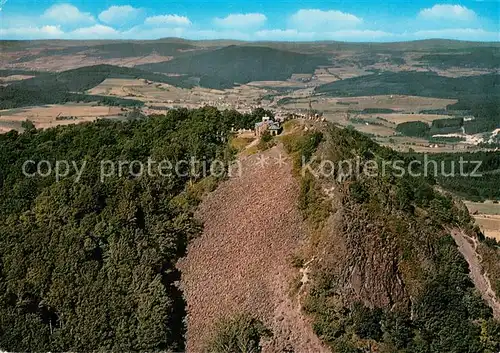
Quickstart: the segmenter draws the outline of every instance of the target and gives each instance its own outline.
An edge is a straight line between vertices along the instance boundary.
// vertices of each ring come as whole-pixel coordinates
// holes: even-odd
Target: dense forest
[[[315,90],[318,93],[322,93],[333,96],[355,96],[378,95],[395,94],[410,95],[443,98],[457,98],[470,96],[487,95],[496,96],[500,95],[500,75],[496,74],[488,74],[476,76],[451,78],[442,76],[430,72],[405,71],[401,72],[381,72],[363,76],[346,79],[318,86]]]
[[[304,299],[304,309],[313,319],[313,329],[334,351],[351,353],[374,352],[440,353],[445,352],[494,353],[500,349],[500,323],[492,318],[491,310],[484,303],[469,277],[469,268],[448,231],[455,226],[484,241],[481,246],[486,246],[493,252],[498,252],[496,242],[484,239],[474,226],[466,208],[449,196],[436,191],[433,186],[435,182],[432,178],[418,177],[396,177],[391,173],[367,176],[363,173],[354,173],[339,181],[337,172],[332,177],[314,178],[310,173],[302,174],[299,206],[314,231],[309,248],[293,262],[300,267],[312,257],[308,266],[310,287]],[[370,160],[379,165],[384,161],[403,160],[407,166],[416,156],[403,155],[377,144],[353,129],[341,129],[332,126],[318,137],[317,133],[310,131],[295,139],[287,138],[285,145],[292,155],[313,154],[320,158],[336,162],[360,157],[362,163]],[[332,187],[335,194],[326,196],[322,190]],[[492,169],[496,160],[492,157],[489,164]]]
[[[385,114],[396,113],[396,111],[392,109],[384,108],[365,108],[359,113],[364,114]]]
[[[171,84],[183,87],[193,87],[181,77],[172,77],[136,69],[106,65],[97,65],[64,71],[60,73],[50,73],[42,74],[32,78],[11,84],[6,87],[0,87],[0,109],[7,109],[25,106],[30,106],[48,104],[59,104],[69,102],[98,102],[108,105],[137,106],[144,104],[136,100],[90,95],[83,93],[89,89],[95,87],[107,78],[127,78],[142,79]]]
[[[465,133],[472,134],[490,131],[500,127],[500,95],[489,95],[486,91],[482,97],[463,97],[456,103],[447,107],[448,110],[452,112],[455,111],[464,112],[473,116],[477,119],[464,122]]]
[[[139,68],[149,71],[167,73],[179,73],[194,77],[198,77],[200,86],[219,89],[234,87],[235,83],[243,84],[253,81],[286,80],[294,74],[305,73],[313,73],[318,66],[330,63],[325,56],[310,55],[264,47],[252,46],[229,46],[224,48],[160,63],[140,65]]]
[[[445,134],[462,133],[462,128],[464,127],[465,123],[463,118],[450,118],[446,119],[438,119],[433,121],[430,125],[424,122],[420,121],[413,121],[401,123],[396,126],[396,132],[406,136],[424,138],[428,139],[432,139],[433,135],[441,134]]]
[[[191,51],[199,48],[187,43],[174,43],[152,42],[120,42],[116,43],[112,43],[92,45],[77,45],[64,48],[57,48],[45,49],[36,54],[27,55],[21,58],[16,62],[27,62],[48,56],[60,56],[75,55],[79,54],[103,59],[139,57],[155,54],[165,56],[178,56],[183,55],[183,51]]]
[[[500,200],[500,152],[467,152],[465,153],[441,153],[428,155],[428,168],[429,176],[437,181],[437,183],[445,189],[466,199],[474,201],[496,200]],[[419,160],[425,165],[424,161],[425,155],[417,153],[409,153],[410,156]],[[462,169],[466,175],[460,177],[460,160],[464,161]],[[478,164],[481,165],[475,170]]]
[[[148,159],[176,162],[194,157],[209,162],[217,158],[228,163],[234,153],[228,146],[232,128],[249,127],[269,112],[261,109],[247,115],[207,107],[195,110],[173,110],[164,115],[121,122],[103,120],[98,122],[40,130],[31,128],[21,134],[14,131],[0,136],[0,340],[0,348],[11,351],[183,351],[185,304],[176,282],[180,279],[174,263],[185,253],[188,242],[199,234],[202,227],[192,216],[201,196],[215,187],[220,179],[213,174],[203,175],[201,166],[182,165],[180,172],[167,175],[144,173],[129,165],[125,175],[111,174],[103,180],[100,161],[139,161],[146,164]],[[390,175],[380,175],[374,178],[353,176],[336,186],[335,203],[326,199],[317,180],[309,176],[300,177],[299,207],[314,232],[313,249],[323,260],[311,264],[310,289],[304,299],[304,310],[312,318],[314,331],[337,352],[359,353],[372,348],[379,352],[437,353],[446,352],[494,353],[500,349],[500,326],[479,296],[468,275],[468,267],[444,225],[457,226],[474,233],[470,215],[449,197],[434,191],[435,178],[396,178]],[[398,153],[380,146],[354,130],[329,126],[323,131],[306,130],[297,136],[289,133],[282,141],[295,162],[318,153],[333,161],[355,158],[378,161],[401,159],[408,163],[420,156]],[[377,295],[390,297],[386,304],[365,292],[353,297],[351,285],[345,286],[343,269],[362,265],[367,281],[374,278],[380,285]],[[26,172],[35,173],[38,161],[74,161],[82,173],[73,168],[62,178],[23,175],[23,164],[32,159]],[[242,322],[250,337],[261,335],[261,325],[249,318],[226,323],[238,327]],[[468,158],[484,160],[483,172],[500,168],[498,154],[485,154]],[[339,244],[348,249],[345,258],[338,255]],[[238,329],[222,326],[222,335]]]
[[[174,263],[184,254],[188,241],[197,235],[201,228],[191,214],[202,193],[212,188],[218,180],[212,174],[202,179],[201,166],[182,165],[178,173],[161,176],[158,172],[138,174],[137,168],[129,169],[123,176],[115,174],[101,180],[100,161],[140,161],[146,164],[149,157],[157,161],[167,160],[173,163],[193,157],[209,162],[216,158],[226,162],[232,156],[227,144],[232,125],[249,126],[266,111],[256,111],[254,115],[241,115],[234,111],[220,112],[212,107],[189,111],[185,109],[171,111],[166,115],[125,122],[104,121],[40,130],[30,129],[22,134],[13,131],[0,136],[0,286],[0,348],[10,351],[138,351],[183,351],[184,313],[185,309],[181,293],[173,283],[179,278]],[[28,160],[33,160],[26,172],[34,174],[38,161],[47,160],[54,166],[55,161],[74,161],[83,172],[79,176],[74,169],[58,182],[53,173],[47,177],[22,175],[23,165]],[[45,164],[42,173],[48,172]]]
[[[401,123],[397,125],[395,131],[400,134],[407,136],[413,137],[426,138],[430,137],[429,132],[430,134],[430,127],[427,123],[420,121],[413,121]]]
[[[496,69],[500,68],[500,48],[496,47],[486,47],[482,48],[475,48],[473,50],[458,52],[441,53],[437,54],[436,53],[424,55],[418,59],[428,65],[444,68],[456,67],[469,68],[475,68]]]
[[[30,70],[14,69],[0,69],[0,77],[6,77],[12,75],[24,75],[35,76],[44,74],[48,74],[47,72],[43,72]]]

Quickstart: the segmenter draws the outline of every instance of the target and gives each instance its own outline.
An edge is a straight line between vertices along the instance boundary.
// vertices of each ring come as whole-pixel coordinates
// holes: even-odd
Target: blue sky
[[[157,0],[86,0],[57,1],[45,0],[0,0],[0,39],[155,39],[165,37],[181,37],[191,39],[219,39],[308,41],[317,40],[366,41],[382,42],[434,38],[443,38],[482,41],[500,41],[500,0],[470,0],[458,2],[422,1],[385,1],[367,0],[347,1],[301,0],[260,1],[238,0],[227,1],[215,0],[185,0],[179,1]]]

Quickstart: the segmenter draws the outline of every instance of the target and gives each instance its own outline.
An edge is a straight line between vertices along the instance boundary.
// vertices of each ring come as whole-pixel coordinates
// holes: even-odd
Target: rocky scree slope
[[[286,158],[286,153],[277,146],[261,154],[242,159],[242,175],[225,181],[203,201],[199,209],[199,217],[204,223],[203,235],[189,244],[187,256],[177,264],[182,273],[182,284],[187,303],[187,351],[199,352],[204,350],[218,320],[242,313],[247,313],[262,321],[273,335],[262,343],[264,352],[329,352],[314,333],[310,322],[301,311],[298,301],[290,293],[290,285],[296,273],[289,260],[307,238],[306,226],[297,207],[298,184],[292,173],[289,161],[280,160]],[[265,164],[259,164],[260,158],[265,158]]]

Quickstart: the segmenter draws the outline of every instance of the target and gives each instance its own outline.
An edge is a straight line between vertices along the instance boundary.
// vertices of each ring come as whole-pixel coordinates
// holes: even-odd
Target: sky
[[[212,0],[73,0],[63,1],[41,0],[0,0],[0,39],[155,39],[169,37],[180,37],[188,39],[231,39],[255,41],[267,40],[298,41],[333,40],[353,42],[388,42],[438,38],[478,41],[500,41],[500,0],[474,0],[446,2],[408,0],[404,1],[350,0],[267,0],[234,0],[230,1]]]

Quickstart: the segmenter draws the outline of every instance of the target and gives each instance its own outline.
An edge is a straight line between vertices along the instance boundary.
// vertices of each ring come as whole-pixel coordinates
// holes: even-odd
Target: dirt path
[[[264,344],[263,352],[329,352],[312,331],[311,325],[302,314],[297,301],[290,298],[290,283],[297,271],[292,269],[290,258],[307,234],[296,206],[299,186],[291,173],[291,168],[288,162],[279,165],[279,155],[286,155],[280,147],[275,147],[263,154],[266,159],[266,166],[257,165],[260,154],[243,159],[243,176],[228,179],[200,205],[200,218],[205,222],[204,234],[190,244],[187,256],[178,265],[182,272],[182,285],[186,295],[188,311],[187,320],[187,352],[201,352],[214,323],[219,318],[236,313],[247,312],[261,319],[273,333],[273,337]]]
[[[486,273],[483,273],[481,263],[482,262],[481,255],[477,253],[477,239],[471,238],[462,231],[458,229],[451,230],[451,234],[457,244],[460,251],[468,263],[470,271],[470,276],[475,286],[480,292],[482,297],[491,308],[492,308],[494,317],[498,319],[500,318],[500,304],[493,290],[489,279]]]

